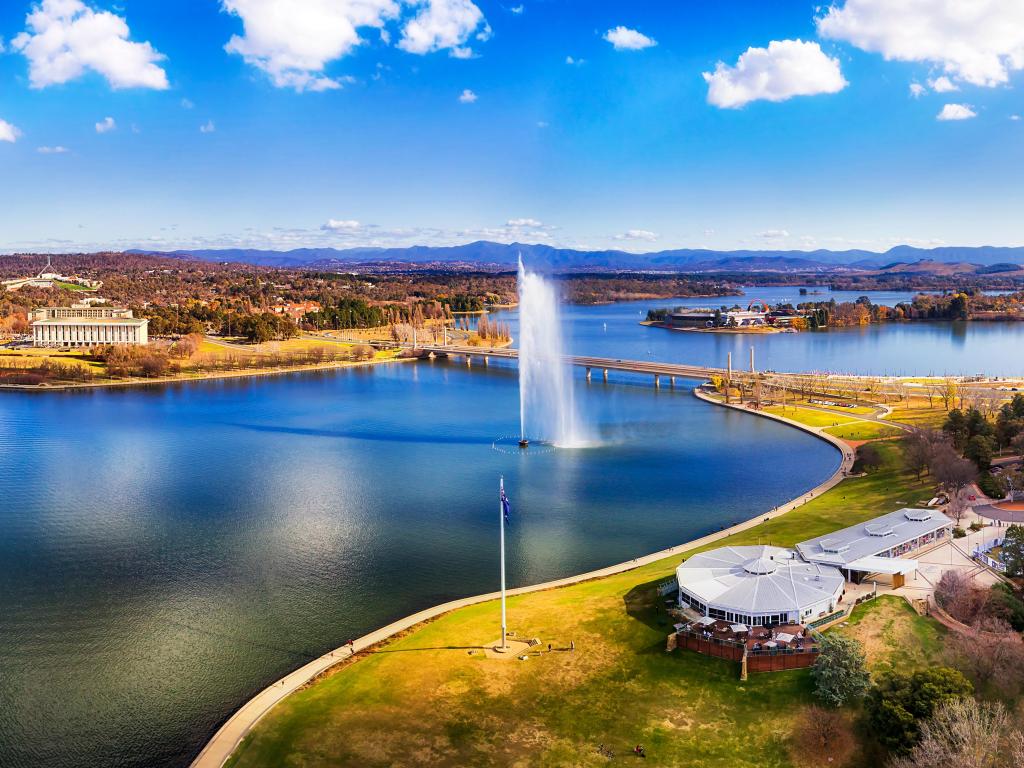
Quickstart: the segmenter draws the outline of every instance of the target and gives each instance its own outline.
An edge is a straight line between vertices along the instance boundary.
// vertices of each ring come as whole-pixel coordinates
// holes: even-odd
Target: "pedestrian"
[[[574,651],[575,649],[574,641],[572,639],[570,642],[570,651]]]
[[[552,648],[552,644],[550,642],[548,645],[548,652],[551,652]]]

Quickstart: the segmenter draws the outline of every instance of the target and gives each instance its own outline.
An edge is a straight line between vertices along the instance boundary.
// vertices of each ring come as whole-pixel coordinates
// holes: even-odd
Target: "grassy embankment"
[[[671,574],[681,558],[675,557],[607,578],[512,598],[509,605],[510,625],[521,635],[554,644],[555,651],[533,653],[527,661],[487,661],[475,647],[496,639],[497,605],[491,602],[452,612],[366,654],[287,699],[263,719],[229,763],[235,766],[548,765],[605,765],[610,761],[596,752],[599,743],[613,749],[618,759],[633,759],[629,752],[637,742],[647,747],[646,766],[671,765],[774,768],[801,764],[789,740],[792,726],[811,704],[808,671],[755,675],[741,684],[736,665],[687,652],[664,652],[669,623],[654,587]],[[787,545],[929,497],[932,490],[902,470],[899,443],[879,443],[884,467],[871,475],[850,479],[795,511],[713,545],[768,543]],[[865,624],[862,619],[852,622],[850,632]],[[912,621],[905,612],[892,621]],[[877,658],[885,658],[887,648],[877,648]],[[565,650],[575,640],[576,652]]]

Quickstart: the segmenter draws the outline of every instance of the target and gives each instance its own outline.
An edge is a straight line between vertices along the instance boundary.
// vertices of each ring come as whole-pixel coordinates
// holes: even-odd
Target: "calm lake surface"
[[[794,334],[711,333],[669,330],[638,325],[651,308],[686,306],[695,307],[746,306],[753,298],[775,303],[810,301],[853,301],[866,294],[873,303],[890,306],[913,299],[914,292],[831,292],[826,288],[808,288],[819,293],[800,297],[797,287],[747,288],[742,297],[659,299],[603,305],[566,307],[563,314],[570,336],[569,346],[574,353],[621,359],[640,359],[725,367],[727,353],[732,353],[734,367],[749,368],[750,347],[755,347],[755,363],[758,370],[807,371],[889,375],[969,375],[982,372],[997,376],[1024,376],[1024,322],[903,322]],[[516,336],[517,316],[515,309],[493,313],[492,319],[507,322]]]
[[[497,588],[497,477],[503,473],[514,506],[508,544],[510,584],[527,584],[595,568],[670,546],[756,514],[804,491],[828,476],[839,463],[835,450],[811,436],[765,420],[705,405],[684,389],[655,391],[641,378],[614,375],[609,385],[576,380],[578,405],[603,438],[601,448],[522,455],[493,449],[493,440],[518,431],[518,394],[515,368],[425,361],[332,372],[137,389],[45,394],[0,393],[0,741],[3,767],[185,766],[220,722],[261,687],[335,645],[425,606]],[[754,343],[760,368],[923,373],[944,371],[1024,373],[1021,325],[901,324],[839,332],[752,336],[669,332],[637,325],[647,308],[682,302],[643,302],[566,310],[572,352],[722,364],[729,349],[740,361]],[[755,289],[755,297],[778,301],[796,289]],[[760,471],[768,455],[773,471]]]
[[[0,759],[3,766],[185,766],[222,719],[265,684],[344,641],[430,604],[497,588],[497,479],[503,472],[513,508],[508,544],[510,585],[533,583],[618,562],[684,541],[765,510],[815,485],[836,469],[839,453],[818,439],[769,421],[702,404],[686,389],[654,391],[650,386],[578,384],[578,404],[603,437],[602,448],[521,455],[492,449],[494,439],[518,430],[518,394],[515,368],[493,366],[488,370],[438,362],[391,364],[367,369],[139,389],[47,394],[4,394],[0,399],[0,472],[5,480],[0,519]],[[772,455],[772,473],[755,468],[766,451]]]

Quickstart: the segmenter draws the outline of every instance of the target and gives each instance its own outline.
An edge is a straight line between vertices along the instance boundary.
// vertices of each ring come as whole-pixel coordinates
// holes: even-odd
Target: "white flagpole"
[[[502,650],[508,649],[506,639],[507,634],[506,627],[506,580],[505,557],[505,535],[504,504],[502,500],[504,493],[502,476],[500,480],[499,511],[500,541],[501,601],[501,646]]]

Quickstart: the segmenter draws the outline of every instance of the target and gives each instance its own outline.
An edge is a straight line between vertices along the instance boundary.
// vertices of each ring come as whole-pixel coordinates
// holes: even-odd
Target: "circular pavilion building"
[[[680,604],[687,604],[703,615],[730,622],[756,626],[805,623],[834,610],[845,590],[845,579],[837,568],[808,563],[802,560],[792,550],[771,546],[737,546],[721,548],[697,554],[682,563],[676,570]]]

